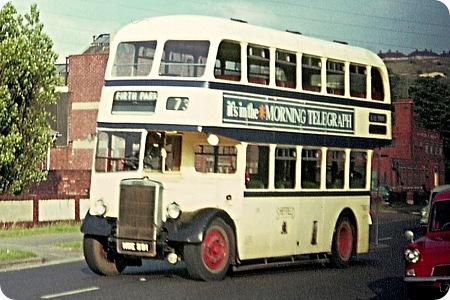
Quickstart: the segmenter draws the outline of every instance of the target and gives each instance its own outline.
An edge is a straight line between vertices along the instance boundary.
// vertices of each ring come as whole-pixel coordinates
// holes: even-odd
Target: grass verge
[[[31,258],[38,257],[35,253],[28,251],[13,249],[0,248],[0,262],[17,260]]]
[[[13,226],[9,228],[0,229],[0,238],[5,237],[9,237],[26,236],[44,234],[58,233],[62,233],[79,232],[81,224],[80,222],[57,222],[52,224],[44,225],[40,225],[29,228],[27,228],[20,226]]]

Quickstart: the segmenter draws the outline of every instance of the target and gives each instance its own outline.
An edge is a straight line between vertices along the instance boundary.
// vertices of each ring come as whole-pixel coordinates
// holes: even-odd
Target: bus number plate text
[[[122,250],[127,251],[145,252],[149,252],[150,251],[150,247],[147,243],[133,242],[126,241],[122,241],[121,247],[122,245]]]

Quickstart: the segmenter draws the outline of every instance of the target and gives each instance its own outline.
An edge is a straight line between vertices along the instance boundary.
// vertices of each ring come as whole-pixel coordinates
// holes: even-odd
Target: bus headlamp
[[[93,208],[91,208],[91,214],[94,215],[102,216],[106,213],[107,207],[103,199],[100,199],[96,201]]]
[[[404,257],[407,262],[414,263],[418,262],[420,255],[419,251],[416,249],[406,249],[404,255]]]
[[[175,202],[172,202],[167,208],[167,217],[174,220],[179,218],[182,212],[181,209],[180,205]]]

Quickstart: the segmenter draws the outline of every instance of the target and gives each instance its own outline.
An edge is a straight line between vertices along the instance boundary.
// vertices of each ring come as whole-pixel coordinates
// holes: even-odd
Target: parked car
[[[424,230],[427,225],[429,210],[431,203],[431,201],[436,194],[440,192],[445,190],[450,189],[450,184],[445,184],[447,185],[441,185],[437,186],[430,191],[429,200],[428,198],[427,205],[423,206],[420,212],[420,222],[419,220],[420,225]]]
[[[407,231],[405,234],[410,242],[404,248],[405,269],[404,281],[410,298],[425,299],[436,299],[445,295],[448,291],[450,283],[450,190],[446,190],[437,193],[430,203],[430,212],[425,235],[415,240],[412,231]]]
[[[372,186],[371,190],[372,198],[375,199],[380,199],[385,202],[390,202],[390,195],[392,194],[393,190],[389,185],[383,184],[378,185],[380,186]]]

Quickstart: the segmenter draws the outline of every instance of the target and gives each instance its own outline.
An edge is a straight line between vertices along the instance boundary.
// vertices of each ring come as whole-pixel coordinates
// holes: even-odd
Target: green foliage
[[[436,130],[442,135],[449,131],[450,125],[450,86],[444,79],[438,78],[428,78],[424,77],[416,80],[409,90],[410,94],[414,100],[414,107],[415,121],[417,126],[425,129]]]
[[[48,148],[51,142],[50,127],[47,119],[50,115],[45,111],[45,106],[56,102],[55,88],[58,83],[58,78],[55,72],[56,53],[52,51],[53,42],[43,31],[43,25],[39,20],[39,14],[36,5],[31,5],[30,13],[20,16],[10,1],[0,11],[0,194],[19,194],[25,192],[31,184],[39,182],[46,178],[46,173],[40,170],[41,163],[45,160]]]
[[[417,127],[438,131],[443,139],[444,144],[443,151],[446,163],[447,174],[450,174],[450,82],[444,78],[418,78],[409,89],[411,96],[414,100],[414,105],[415,123]]]

